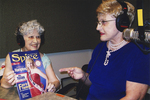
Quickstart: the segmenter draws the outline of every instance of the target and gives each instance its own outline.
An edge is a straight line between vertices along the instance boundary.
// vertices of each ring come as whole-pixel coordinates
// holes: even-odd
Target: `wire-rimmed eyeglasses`
[[[103,19],[102,21],[98,21],[97,24],[101,26],[105,24],[105,22],[114,21],[116,20],[106,20],[104,21]]]

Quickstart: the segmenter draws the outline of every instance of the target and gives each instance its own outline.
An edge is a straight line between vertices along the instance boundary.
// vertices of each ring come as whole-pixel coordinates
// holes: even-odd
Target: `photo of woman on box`
[[[30,20],[32,21],[24,22],[20,25],[19,26],[16,31],[15,35],[16,35],[18,45],[22,48],[19,49],[14,51],[17,52],[17,51],[20,52],[27,51],[38,50],[40,47],[44,42],[44,30],[43,26],[41,26],[39,22],[36,21],[38,20]],[[55,74],[53,69],[52,66],[50,59],[44,54],[40,52],[41,59],[43,64],[43,66],[45,70],[48,81],[47,91],[54,92],[58,89],[60,84],[59,80]],[[9,53],[6,57],[5,62],[5,67],[2,79],[1,80],[1,86],[5,88],[9,88],[15,85],[15,74],[13,70],[12,71],[12,66],[10,60]]]

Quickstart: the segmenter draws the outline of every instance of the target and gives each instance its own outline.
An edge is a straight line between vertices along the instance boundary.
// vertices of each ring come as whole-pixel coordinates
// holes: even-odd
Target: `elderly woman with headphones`
[[[149,60],[150,54],[145,54],[133,43],[129,41],[124,40],[122,35],[124,29],[130,26],[134,18],[135,11],[134,10],[134,6],[128,2],[121,2],[114,0],[102,0],[102,2],[99,6],[96,11],[97,13],[98,22],[96,30],[99,31],[100,35],[100,40],[104,42],[99,43],[93,52],[92,57],[89,63],[87,72],[86,73],[81,70],[82,69],[77,67],[63,68],[58,71],[62,72],[66,71],[69,75],[75,79],[81,79],[85,84],[90,86],[89,93],[87,97],[87,100],[142,100],[142,99],[147,91],[148,87],[149,84],[150,86],[150,74],[149,69],[150,65]]]
[[[17,50],[14,51],[16,52],[20,52],[27,51],[38,50],[43,42],[44,44],[44,28],[36,21],[38,20],[33,20],[26,22],[22,23],[16,31],[17,42],[21,48]],[[47,90],[51,92],[55,92],[59,87],[60,83],[58,79],[53,70],[51,63],[49,59],[46,55],[47,54],[40,53],[41,59],[43,63],[43,64],[46,74],[48,81],[48,83]],[[13,86],[15,83],[15,74],[13,70],[12,69],[11,63],[9,55],[9,53],[6,57],[5,64],[5,68],[2,79],[1,80],[1,86],[5,88],[9,88]]]

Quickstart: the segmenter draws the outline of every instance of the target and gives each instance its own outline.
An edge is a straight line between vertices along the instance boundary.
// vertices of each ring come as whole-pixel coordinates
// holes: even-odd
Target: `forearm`
[[[15,74],[13,70],[12,69],[11,63],[10,60],[9,54],[8,54],[5,60],[5,67],[2,79],[1,80],[1,86],[5,88],[11,88],[15,83]]]
[[[121,100],[138,100],[140,99],[135,99],[128,96],[126,96],[120,99]]]
[[[54,85],[57,91],[58,88],[59,90],[60,84],[59,80],[58,79],[57,81],[51,82],[50,83],[54,84]]]
[[[120,99],[121,100],[143,100],[144,97],[138,97],[140,98],[136,97],[134,97],[126,96]]]
[[[4,88],[12,88],[10,87],[14,86],[9,83],[8,82],[4,77],[2,77],[1,82],[1,86]]]
[[[143,100],[144,96],[145,96],[146,92],[141,92],[143,93],[139,93],[136,95],[129,95],[131,94],[124,96],[126,97],[124,97],[119,100]]]
[[[84,72],[83,70],[83,77],[81,79],[85,84],[86,85],[90,86],[92,84],[90,80],[89,79],[89,74]]]

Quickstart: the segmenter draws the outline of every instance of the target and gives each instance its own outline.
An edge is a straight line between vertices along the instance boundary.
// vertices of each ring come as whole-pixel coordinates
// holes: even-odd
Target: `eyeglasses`
[[[112,21],[116,21],[114,20],[106,20],[104,21],[98,21],[97,24],[101,26],[105,24],[107,22]]]

